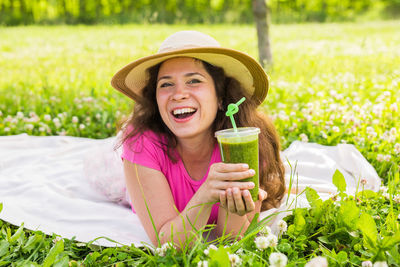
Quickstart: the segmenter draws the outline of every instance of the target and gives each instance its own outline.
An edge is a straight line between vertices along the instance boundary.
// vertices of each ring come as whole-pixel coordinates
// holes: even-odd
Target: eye
[[[172,83],[168,82],[164,82],[159,85],[160,88],[164,88],[170,86],[172,86]]]
[[[190,80],[187,82],[190,84],[202,83],[201,82],[199,79],[194,78]]]

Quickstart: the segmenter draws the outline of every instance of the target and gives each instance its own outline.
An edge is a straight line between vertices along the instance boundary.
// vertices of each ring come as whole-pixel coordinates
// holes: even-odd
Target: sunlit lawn
[[[274,67],[268,71],[271,81],[271,87],[267,99],[260,108],[273,117],[281,137],[283,149],[295,140],[332,145],[343,143],[353,143],[371,163],[386,183],[398,175],[400,160],[400,21],[355,24],[319,24],[275,25],[271,26]],[[129,113],[132,105],[129,99],[112,89],[110,79],[115,72],[134,59],[156,52],[163,39],[177,30],[196,29],[212,35],[224,46],[239,49],[257,58],[257,44],[255,27],[247,25],[186,26],[144,25],[126,25],[122,26],[43,26],[0,28],[0,135],[27,133],[35,135],[69,135],[96,138],[104,138],[116,134],[116,122]],[[379,208],[390,204],[395,227],[385,230],[385,235],[397,229],[400,197],[394,198],[396,190],[392,187],[394,191],[383,197],[375,196],[373,201]],[[368,253],[358,252],[359,259],[368,259]],[[288,252],[289,260],[302,259],[301,255],[294,256]],[[389,212],[380,214],[383,223],[389,217]],[[286,237],[292,249],[296,248],[290,237]],[[334,245],[323,243],[331,249]],[[388,224],[378,223],[379,228]],[[365,252],[373,248],[364,247]],[[320,253],[328,254],[319,248]],[[271,254],[264,251],[261,255]],[[199,256],[198,261],[206,258]]]

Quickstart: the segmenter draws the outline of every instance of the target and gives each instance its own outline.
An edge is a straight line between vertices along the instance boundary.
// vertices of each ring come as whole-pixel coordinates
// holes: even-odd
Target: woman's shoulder
[[[124,147],[131,147],[133,146],[137,148],[140,147],[146,147],[153,146],[157,148],[161,148],[166,145],[166,138],[160,134],[155,132],[151,130],[144,130],[136,129],[132,126],[128,126],[123,132],[123,143]]]

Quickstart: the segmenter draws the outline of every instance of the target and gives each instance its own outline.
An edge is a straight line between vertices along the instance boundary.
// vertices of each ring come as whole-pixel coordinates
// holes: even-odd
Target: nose
[[[172,99],[177,101],[185,99],[187,99],[189,95],[185,84],[183,83],[176,83],[172,96]]]

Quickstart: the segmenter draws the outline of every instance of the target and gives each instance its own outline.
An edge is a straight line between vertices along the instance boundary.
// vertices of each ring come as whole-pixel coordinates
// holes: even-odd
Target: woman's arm
[[[127,188],[131,198],[133,206],[150,239],[154,245],[158,245],[157,234],[161,244],[171,241],[176,245],[183,247],[185,245],[190,233],[193,229],[191,225],[192,223],[197,230],[206,225],[210,215],[212,204],[218,201],[220,193],[225,191],[228,187],[237,187],[242,190],[254,188],[254,184],[250,182],[245,182],[235,181],[255,175],[247,169],[249,168],[240,164],[228,164],[216,163],[211,166],[207,180],[194,195],[180,214],[174,207],[175,203],[168,183],[164,175],[159,171],[129,162],[130,161],[124,160],[124,168]],[[155,226],[151,223],[150,214],[153,220]]]

